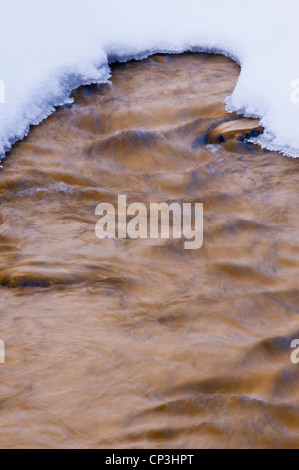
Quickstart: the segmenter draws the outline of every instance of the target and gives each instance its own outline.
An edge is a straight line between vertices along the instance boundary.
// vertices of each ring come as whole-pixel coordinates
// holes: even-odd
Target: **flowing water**
[[[208,140],[212,130],[234,119],[233,128],[241,117],[226,114],[223,101],[233,90],[239,75],[239,66],[221,55],[185,54],[179,56],[157,55],[143,61],[113,65],[111,84],[79,88],[74,93],[75,104],[60,109],[37,127],[32,128],[28,137],[16,145],[4,161],[0,174],[0,282],[1,308],[0,337],[6,344],[6,363],[0,365],[0,447],[198,448],[203,447],[299,447],[299,366],[290,361],[290,342],[299,336],[299,301],[298,180],[299,162],[234,138]],[[135,240],[129,239],[99,240],[95,235],[96,205],[105,201],[117,205],[118,194],[127,195],[128,202],[204,202],[204,244],[200,250],[185,250],[183,240]]]

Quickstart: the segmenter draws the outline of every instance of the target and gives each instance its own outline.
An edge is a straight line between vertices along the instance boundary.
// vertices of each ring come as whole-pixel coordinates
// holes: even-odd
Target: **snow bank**
[[[289,155],[299,156],[299,29],[296,22],[299,17],[299,0],[252,0],[248,2],[237,0],[30,0],[2,0],[0,38],[0,156],[9,150],[15,141],[24,137],[28,132],[30,124],[36,124],[54,111],[54,106],[67,102],[72,89],[84,84],[106,82],[109,77],[109,61],[145,57],[155,52],[180,52],[191,50],[219,51],[232,57],[241,64],[241,74],[235,90],[226,101],[228,110],[235,111],[260,118],[266,132],[256,140],[264,147],[279,150]]]

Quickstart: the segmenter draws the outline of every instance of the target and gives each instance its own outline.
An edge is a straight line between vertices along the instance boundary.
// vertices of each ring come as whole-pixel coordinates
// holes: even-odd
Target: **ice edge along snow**
[[[2,27],[0,31],[0,79],[5,87],[5,102],[0,105],[0,155],[4,156],[14,143],[28,134],[31,125],[36,125],[55,111],[55,107],[70,102],[71,91],[81,85],[107,82],[110,77],[109,62],[141,59],[158,52],[177,53],[188,51],[223,53],[239,63],[241,67],[240,77],[233,93],[225,101],[228,112],[235,112],[260,119],[265,130],[264,134],[252,140],[263,147],[299,158],[299,103],[291,98],[296,91],[291,86],[299,77],[299,62],[296,57],[299,46],[299,30],[296,19],[299,15],[299,3],[295,0],[252,0],[249,5],[238,0],[145,0],[85,0],[84,4],[79,0],[26,0],[4,0],[1,10]]]

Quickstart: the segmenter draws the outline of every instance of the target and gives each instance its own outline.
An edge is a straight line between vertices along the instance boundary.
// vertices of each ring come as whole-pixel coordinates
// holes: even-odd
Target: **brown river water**
[[[164,448],[299,447],[299,366],[291,362],[290,342],[299,337],[299,252],[298,185],[299,161],[260,148],[235,137],[236,128],[249,125],[225,111],[223,100],[233,91],[240,72],[238,65],[223,56],[200,54],[186,54],[178,56],[157,55],[143,61],[112,65],[111,84],[83,87],[73,92],[75,104],[60,109],[38,126],[32,128],[27,138],[14,146],[0,170],[0,283],[1,307],[0,338],[5,342],[6,362],[0,365],[0,447],[35,447]],[[118,194],[127,195],[128,202],[202,202],[204,206],[204,244],[200,250],[185,250],[183,240],[98,239],[95,235],[96,205],[105,201],[117,205]],[[226,138],[221,131],[228,125],[232,130]]]

